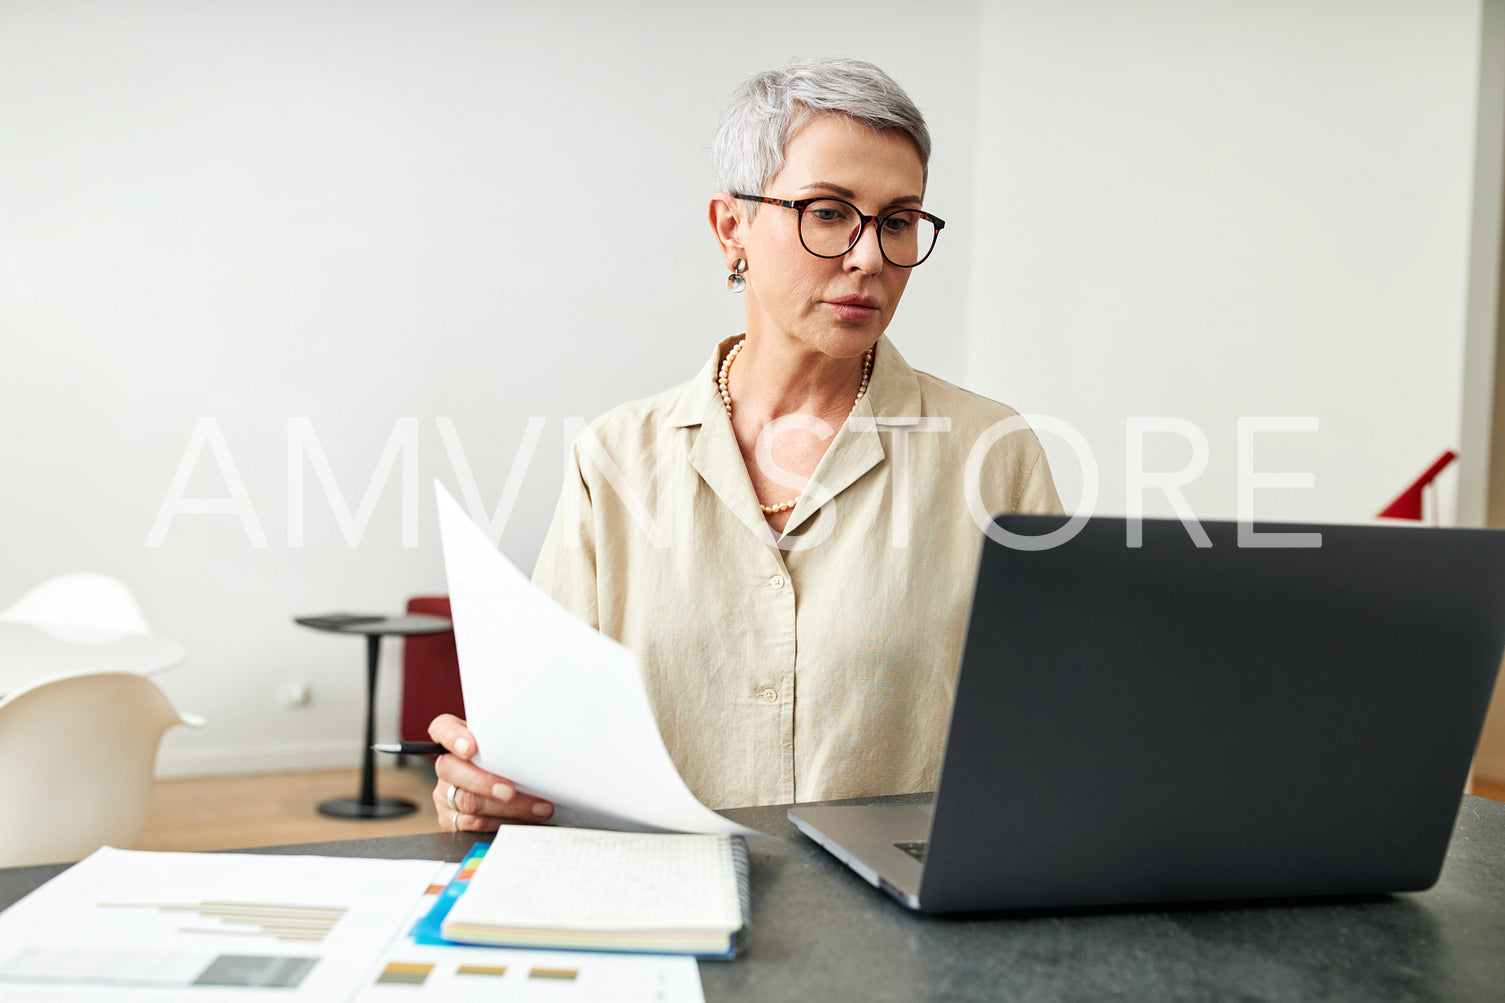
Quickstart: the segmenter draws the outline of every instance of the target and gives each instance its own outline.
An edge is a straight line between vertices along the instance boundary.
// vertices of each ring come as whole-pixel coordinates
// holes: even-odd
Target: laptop
[[[800,806],[789,811],[789,821],[867,880],[910,908],[926,912],[1065,909],[1169,903],[1371,895],[1429,888],[1439,874],[1505,647],[1505,531],[1368,526],[1258,524],[1256,533],[1320,534],[1320,547],[1239,546],[1238,523],[1202,523],[1211,547],[1199,547],[1178,520],[1143,520],[1141,547],[1126,546],[1126,519],[1092,518],[1067,543],[1031,551],[984,539],[940,779],[932,804]],[[1029,538],[1067,528],[1064,517],[1003,515],[992,523],[1006,533]]]

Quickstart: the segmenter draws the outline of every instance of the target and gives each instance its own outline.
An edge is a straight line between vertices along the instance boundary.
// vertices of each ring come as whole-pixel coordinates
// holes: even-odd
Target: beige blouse
[[[936,786],[982,535],[966,501],[970,490],[980,511],[1060,512],[1061,507],[1042,448],[1028,428],[998,437],[1014,410],[911,368],[885,337],[877,347],[869,389],[832,440],[780,538],[766,524],[715,383],[719,361],[736,338],[726,340],[693,381],[607,412],[576,440],[560,501],[534,574],[534,582],[575,613],[635,651],[666,747],[691,791],[713,808],[925,791]],[[967,484],[966,463],[975,449],[982,465]]]

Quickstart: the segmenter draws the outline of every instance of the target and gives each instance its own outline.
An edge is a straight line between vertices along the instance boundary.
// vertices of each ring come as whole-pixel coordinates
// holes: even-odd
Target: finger
[[[497,814],[469,813],[449,808],[446,796],[437,790],[434,796],[437,817],[442,828],[455,832],[466,831],[485,832],[496,831],[502,824],[539,824],[547,821],[553,812],[553,805],[545,800],[522,796],[509,806],[510,812]],[[457,790],[455,798],[458,807],[463,807],[464,793]]]
[[[447,789],[447,785],[452,784],[461,790],[502,803],[511,801],[515,795],[515,789],[511,782],[504,778],[491,773],[462,758],[449,754],[439,756],[434,763],[435,774],[441,788]]]
[[[446,810],[440,824],[453,831],[495,832],[503,825],[537,825],[548,821],[549,816],[530,813],[524,815],[504,817],[466,814],[455,812],[450,812]],[[539,801],[548,811],[552,814],[552,805],[546,801]]]
[[[518,821],[535,822],[547,820],[553,813],[553,804],[545,799],[519,793],[510,781],[485,772],[471,764],[441,756],[435,765],[438,778],[433,797],[442,822],[448,812]]]
[[[442,829],[454,832],[467,831],[493,831],[503,820],[498,817],[475,814],[467,815],[459,809],[466,793],[441,780],[436,786],[432,796],[437,818]]]
[[[467,760],[473,757],[477,748],[475,737],[466,726],[466,722],[453,714],[441,714],[433,720],[428,729],[430,737],[435,741],[443,745],[459,758]]]
[[[494,832],[507,824],[517,824],[514,820],[493,817],[461,814],[454,814],[449,827],[452,832]]]

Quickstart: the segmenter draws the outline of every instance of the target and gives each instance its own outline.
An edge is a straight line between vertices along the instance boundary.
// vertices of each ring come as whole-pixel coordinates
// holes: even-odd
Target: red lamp
[[[1420,477],[1379,513],[1379,517],[1386,518],[1406,519],[1420,521],[1423,517],[1423,490],[1453,461],[1457,458],[1457,453],[1450,449],[1444,452]]]

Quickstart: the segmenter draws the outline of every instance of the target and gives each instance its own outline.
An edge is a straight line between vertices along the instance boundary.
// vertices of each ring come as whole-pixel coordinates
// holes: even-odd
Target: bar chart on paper
[[[92,948],[26,947],[7,961],[0,971],[0,998],[4,998],[3,984],[29,983],[55,987],[89,987],[97,991],[106,987],[176,989],[212,987],[251,987],[267,989],[297,989],[319,959],[315,957],[231,954],[209,952]]]
[[[135,999],[142,991],[191,989],[192,1000],[221,998],[303,1000],[344,1000],[388,945],[410,908],[446,865],[438,862],[227,854],[144,853],[106,848],[85,859],[0,915],[0,998],[23,992],[28,1000]]]
[[[698,974],[689,958],[598,954],[586,956],[492,948],[430,948],[420,953],[397,950],[355,998],[366,1003],[388,1000],[442,1000],[446,1003],[492,1003],[497,1000],[572,1003],[607,1001],[614,1003],[671,1003],[675,1001],[703,1001]]]
[[[93,912],[118,911],[117,918],[139,929],[142,924],[159,924],[159,936],[193,935],[247,939],[244,948],[232,953],[210,949],[210,940],[203,950],[129,950],[93,947],[34,946],[23,950],[0,966],[0,980],[11,982],[32,981],[54,984],[78,984],[170,988],[214,986],[253,986],[263,988],[296,988],[312,969],[318,957],[257,953],[256,939],[279,944],[320,944],[345,914],[346,908],[263,902],[205,901],[197,902],[97,902]]]
[[[704,1003],[695,960],[682,956],[592,954],[495,948],[405,946],[393,949],[373,977],[365,982],[355,999],[361,1003],[432,1000],[447,1003],[489,1003],[496,1001],[575,1003]]]
[[[260,937],[285,942],[322,942],[346,912],[344,907],[301,906],[287,903],[209,901],[192,903],[138,903],[100,902],[96,908],[130,910],[154,914],[165,914],[180,924],[175,932]]]

